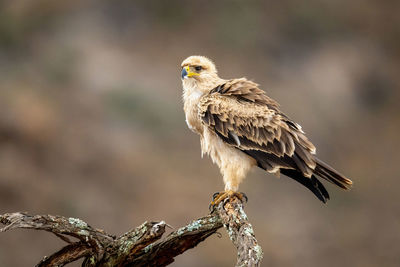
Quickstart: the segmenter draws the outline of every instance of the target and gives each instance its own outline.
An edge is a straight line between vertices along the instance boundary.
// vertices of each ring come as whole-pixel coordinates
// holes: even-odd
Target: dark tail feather
[[[265,170],[273,169],[277,166],[283,166],[280,170],[281,173],[295,180],[306,187],[315,194],[316,197],[325,203],[329,199],[329,195],[327,191],[321,182],[314,176],[310,178],[306,177],[299,171],[292,169],[286,169],[297,165],[292,159],[288,157],[283,159],[271,154],[265,152],[254,150],[243,150],[243,152],[256,159],[259,167]]]
[[[320,200],[325,203],[330,199],[329,195],[327,191],[321,182],[314,176],[310,177],[312,178],[305,177],[299,172],[295,170],[291,169],[281,169],[280,172],[285,175],[295,180],[303,185],[313,192],[316,197]]]
[[[316,162],[317,164],[313,174],[315,174],[328,181],[346,190],[350,189],[352,185],[352,181],[341,174],[339,173],[327,164],[320,160],[320,159],[316,158]]]

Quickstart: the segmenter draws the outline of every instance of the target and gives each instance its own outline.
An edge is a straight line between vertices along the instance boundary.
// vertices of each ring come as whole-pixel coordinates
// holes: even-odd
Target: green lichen
[[[226,228],[230,239],[232,242],[235,242],[236,237],[236,233],[235,230],[230,227],[228,227]]]
[[[68,219],[69,223],[79,228],[85,229],[83,228],[88,228],[88,224],[81,220],[76,218],[72,218],[72,217]]]
[[[246,220],[247,222],[248,218],[244,211],[243,207],[240,207],[239,210],[239,214],[242,220]]]
[[[134,245],[135,243],[134,241],[127,239],[129,240],[126,240],[120,245],[119,250],[122,254],[123,255],[127,255],[130,251]]]
[[[201,220],[196,220],[198,221],[194,221],[188,225],[179,229],[178,229],[177,233],[178,235],[182,235],[183,233],[187,231],[191,231],[198,230],[202,225]]]
[[[120,242],[119,251],[125,255],[129,254],[129,253],[133,247],[138,241],[147,231],[148,227],[147,226],[147,222],[144,222],[143,224],[138,227],[133,231],[129,232],[122,238]]]
[[[215,216],[213,216],[209,218],[208,221],[209,223],[213,223],[217,222],[218,218]]]
[[[81,230],[76,233],[80,234],[78,235],[89,236],[89,232],[86,230]]]
[[[254,232],[251,226],[245,226],[243,232],[245,235],[250,236],[254,236]]]
[[[254,251],[256,252],[256,256],[259,260],[260,262],[263,257],[263,252],[261,248],[261,246],[257,245],[254,247]]]
[[[90,264],[93,265],[96,263],[96,260],[94,256],[93,256],[89,258]]]
[[[152,249],[153,244],[150,244],[144,248],[144,252],[147,253]]]

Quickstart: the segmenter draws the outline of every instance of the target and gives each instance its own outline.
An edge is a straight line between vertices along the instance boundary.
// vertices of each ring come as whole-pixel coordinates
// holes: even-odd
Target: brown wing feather
[[[229,96],[234,96],[241,100],[252,102],[254,103],[267,105],[270,108],[276,110],[279,108],[279,104],[275,101],[267,96],[263,90],[259,89],[257,84],[244,78],[234,79],[230,80],[225,83],[218,86],[211,91],[210,94],[217,92],[222,95]]]
[[[299,125],[293,122],[286,116],[279,111],[277,102],[268,97],[263,90],[259,89],[255,83],[242,78],[231,80],[215,88],[207,95],[202,98],[199,105],[199,115],[203,122],[205,124],[223,138],[227,142],[242,150],[258,150],[272,154],[279,158],[282,158],[281,162],[268,162],[271,166],[267,169],[271,171],[276,171],[282,168],[290,168],[300,170],[306,177],[311,177],[313,170],[316,165],[315,160],[312,154],[315,150],[314,146],[306,138]],[[292,157],[291,165],[284,160],[285,156]]]
[[[199,104],[199,116],[204,124],[218,135],[221,139],[246,153],[256,159],[260,167],[271,172],[275,172],[281,169],[294,171],[285,171],[290,177],[305,185],[314,192],[320,192],[322,184],[309,182],[301,179],[311,179],[315,174],[345,189],[349,188],[352,182],[329,166],[315,157],[315,147],[306,137],[300,126],[279,111],[279,104],[267,96],[263,90],[259,89],[256,83],[241,78],[228,81],[215,88],[207,95],[202,98]],[[319,189],[313,187],[318,185]],[[329,198],[327,192],[325,197]]]

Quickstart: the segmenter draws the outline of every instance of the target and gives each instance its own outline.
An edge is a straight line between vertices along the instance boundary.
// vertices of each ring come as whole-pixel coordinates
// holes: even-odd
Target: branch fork
[[[193,221],[187,225],[178,229],[162,239],[168,225],[164,221],[158,222],[146,222],[132,230],[118,237],[108,234],[102,230],[93,228],[81,219],[50,215],[38,215],[34,216],[19,212],[0,215],[0,223],[5,226],[0,229],[0,233],[10,230],[19,228],[48,231],[54,234],[67,243],[65,247],[49,256],[43,258],[36,267],[63,266],[79,259],[84,258],[82,266],[86,267],[133,266],[165,266],[173,262],[175,257],[196,246],[223,226],[225,227],[231,240],[236,247],[238,252],[236,266],[260,266],[263,253],[255,237],[253,229],[244,211],[242,202],[236,197],[230,197],[219,203],[211,214]]]

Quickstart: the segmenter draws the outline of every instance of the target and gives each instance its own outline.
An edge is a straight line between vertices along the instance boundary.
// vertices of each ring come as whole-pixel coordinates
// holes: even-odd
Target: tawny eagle
[[[182,70],[181,75],[183,87],[184,110],[188,127],[200,136],[202,154],[208,154],[219,167],[225,184],[225,191],[220,193],[212,204],[215,204],[228,196],[233,195],[243,196],[238,191],[239,185],[253,166],[257,166],[270,173],[286,175],[300,183],[313,192],[317,198],[325,203],[329,198],[329,194],[317,177],[322,178],[344,189],[349,189],[352,184],[350,180],[316,157],[316,150],[314,146],[307,138],[300,125],[293,121],[279,110],[279,104],[264,93],[257,84],[245,78],[226,80],[219,77],[214,63],[208,58],[201,56],[190,56],[181,63]]]

